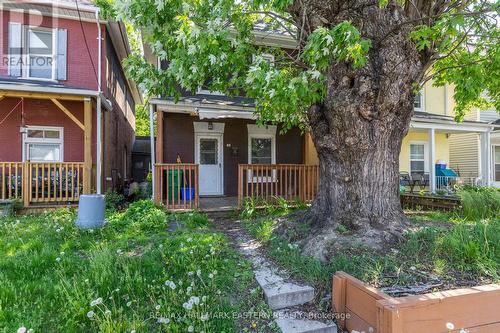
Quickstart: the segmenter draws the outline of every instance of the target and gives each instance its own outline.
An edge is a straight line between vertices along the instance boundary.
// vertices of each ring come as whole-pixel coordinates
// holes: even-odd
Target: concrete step
[[[314,296],[314,288],[307,286],[303,286],[284,281],[282,277],[276,274],[270,268],[262,268],[254,272],[257,281],[264,293],[268,305],[273,311],[307,303],[313,300]]]
[[[324,323],[317,321],[310,320],[304,319],[282,318],[277,318],[276,322],[282,333],[337,333],[337,326],[333,323]]]

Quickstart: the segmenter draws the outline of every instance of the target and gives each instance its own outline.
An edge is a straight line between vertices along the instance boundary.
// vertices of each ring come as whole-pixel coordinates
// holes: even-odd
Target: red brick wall
[[[87,50],[84,40],[84,35],[79,21],[59,18],[54,18],[43,16],[6,11],[2,11],[0,17],[0,52],[3,59],[8,53],[8,28],[9,22],[16,22],[43,27],[64,28],[68,30],[67,69],[67,80],[58,82],[69,86],[97,90],[97,82],[96,73],[91,65],[93,60],[95,68],[97,72],[97,27],[96,23],[90,22],[82,22],[83,28],[90,53]],[[8,68],[2,60],[0,66],[0,76],[4,76],[8,75]],[[105,29],[103,26],[103,33]]]
[[[84,154],[84,139],[83,130],[79,127],[55,105],[49,100],[24,99],[24,116],[23,118],[20,104],[6,119],[7,114],[17,105],[20,100],[19,98],[6,98],[0,101],[0,121],[5,120],[0,125],[0,161],[22,161],[22,137],[20,130],[24,120],[24,125],[41,126],[51,126],[64,127],[64,162],[83,162]],[[83,123],[83,102],[71,101],[60,101],[68,109]],[[95,147],[96,138],[95,133],[95,125],[93,125],[93,147]],[[95,162],[95,148],[93,148],[93,158]]]

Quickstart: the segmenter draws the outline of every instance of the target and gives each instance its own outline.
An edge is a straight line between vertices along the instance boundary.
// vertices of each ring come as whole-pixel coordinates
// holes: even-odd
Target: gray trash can
[[[102,227],[106,223],[105,218],[105,199],[104,195],[92,194],[94,195],[81,195],[79,201],[78,216],[76,221],[76,225],[84,229],[90,229]]]

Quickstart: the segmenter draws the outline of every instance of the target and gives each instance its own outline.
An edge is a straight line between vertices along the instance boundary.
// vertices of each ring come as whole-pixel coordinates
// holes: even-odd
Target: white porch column
[[[481,134],[480,140],[481,140],[480,144],[481,148],[481,183],[483,186],[487,186],[491,185],[491,175],[492,163],[491,165],[492,158],[490,130]]]
[[[156,189],[155,180],[156,176],[155,175],[155,145],[154,124],[154,105],[150,104],[149,107],[150,132],[150,145],[151,153],[150,151],[151,157],[151,163],[152,185],[152,198],[154,201],[155,197]]]
[[[431,128],[428,133],[429,149],[429,188],[431,193],[435,193],[436,189],[436,183],[435,160],[435,129]]]

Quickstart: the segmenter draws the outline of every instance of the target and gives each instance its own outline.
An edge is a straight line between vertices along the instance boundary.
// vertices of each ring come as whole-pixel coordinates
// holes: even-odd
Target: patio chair
[[[411,178],[409,173],[405,171],[401,171],[403,172],[400,172],[400,186],[411,186]]]
[[[411,174],[411,178],[415,181],[415,185],[418,185],[422,191],[423,190],[429,185],[429,173],[421,172],[412,172]]]

